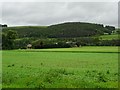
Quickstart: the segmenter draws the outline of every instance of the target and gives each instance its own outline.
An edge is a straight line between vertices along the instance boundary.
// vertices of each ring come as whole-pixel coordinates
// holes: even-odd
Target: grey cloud
[[[2,4],[2,23],[6,23],[9,25],[49,25],[62,22],[75,21],[91,22],[96,23],[101,23],[109,25],[113,25],[117,26],[118,14],[117,10],[118,12],[117,2],[12,2],[10,3],[7,2]]]

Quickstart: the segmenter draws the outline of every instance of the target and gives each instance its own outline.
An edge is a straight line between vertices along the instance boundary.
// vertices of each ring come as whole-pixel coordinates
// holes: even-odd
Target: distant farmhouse
[[[32,48],[32,44],[28,44],[27,47],[27,49],[31,49]]]

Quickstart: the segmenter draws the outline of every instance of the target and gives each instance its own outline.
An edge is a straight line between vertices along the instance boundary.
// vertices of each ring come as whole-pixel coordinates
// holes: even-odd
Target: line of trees
[[[1,27],[7,27],[7,24],[2,25],[1,23],[0,26]]]
[[[114,40],[116,39],[110,40],[102,40],[96,37],[97,38],[88,37],[72,38],[46,38],[44,39],[40,38],[42,39],[36,38],[21,38],[23,39],[18,38],[18,36],[17,32],[10,30],[5,33],[2,33],[2,49],[8,49],[6,50],[15,49],[26,49],[28,44],[32,44],[32,48],[36,49],[49,48],[67,48],[72,47],[87,46],[120,46],[120,39]]]

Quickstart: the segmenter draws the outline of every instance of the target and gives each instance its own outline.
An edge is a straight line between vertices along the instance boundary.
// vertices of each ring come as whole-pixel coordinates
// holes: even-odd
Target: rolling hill
[[[108,30],[105,26],[104,28],[104,25],[100,24],[87,23],[83,22],[65,22],[67,23],[63,23],[49,26],[27,26],[11,27],[5,27],[3,28],[3,32],[5,32],[9,30],[12,30],[17,31],[18,34],[20,38],[23,37],[21,38],[26,37],[31,37],[46,38],[67,38],[72,37],[70,38],[77,37],[85,37],[97,35],[101,35],[107,32],[108,33],[112,32],[112,30]]]

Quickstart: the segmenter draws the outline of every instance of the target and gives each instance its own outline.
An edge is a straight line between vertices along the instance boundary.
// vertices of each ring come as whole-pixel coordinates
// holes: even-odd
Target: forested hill
[[[3,32],[5,32],[9,30],[12,30],[17,31],[17,32],[20,38],[21,37],[32,37],[47,38],[63,38],[72,37],[70,38],[75,37],[81,37],[92,36],[102,34],[107,33],[111,34],[113,30],[114,32],[115,28],[116,27],[110,26],[105,26],[104,28],[104,25],[100,24],[87,23],[79,22],[65,22],[67,23],[63,23],[49,26],[28,26],[12,27],[5,27],[3,28]]]

